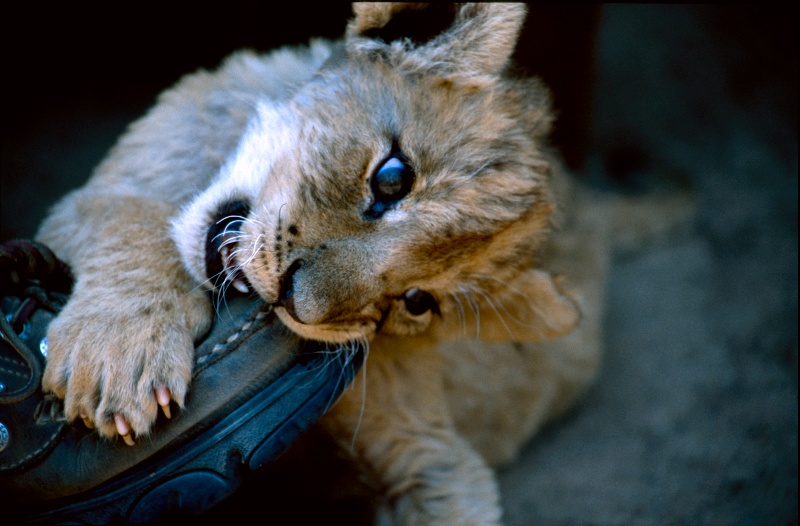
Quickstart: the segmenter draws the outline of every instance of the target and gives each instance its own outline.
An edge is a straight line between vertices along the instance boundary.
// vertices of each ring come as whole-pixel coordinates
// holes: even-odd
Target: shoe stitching
[[[17,371],[3,367],[0,367],[0,373],[5,373],[9,374],[25,379],[30,378],[30,374],[19,373],[21,372]],[[19,365],[24,366],[24,363]]]
[[[27,365],[25,362],[4,356],[0,356],[0,360],[10,363],[17,366],[26,367]]]
[[[12,471],[22,466],[31,460],[40,455],[46,450],[51,447],[54,442],[58,439],[58,435],[62,432],[65,426],[63,424],[58,426],[57,430],[48,438],[44,444],[44,446],[34,451],[14,464],[6,465],[0,465],[0,471]]]
[[[203,365],[210,360],[228,351],[231,346],[235,342],[252,327],[254,323],[264,319],[270,312],[272,308],[267,308],[258,311],[254,318],[246,321],[239,330],[229,336],[224,343],[217,343],[212,349],[201,356],[196,357],[195,364],[196,368]]]

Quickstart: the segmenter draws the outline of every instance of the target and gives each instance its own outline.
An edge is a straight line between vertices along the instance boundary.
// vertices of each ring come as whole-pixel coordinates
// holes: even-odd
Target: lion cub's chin
[[[379,325],[377,321],[365,320],[351,323],[333,324],[319,324],[313,325],[300,323],[296,320],[282,307],[276,305],[275,312],[281,322],[301,338],[334,344],[344,343],[359,340],[371,340],[375,335]]]
[[[386,334],[405,336],[416,335],[429,328],[434,318],[433,311],[429,310],[418,314],[409,313],[402,301],[396,301],[383,312],[375,306],[366,307],[366,317],[351,322],[320,324],[313,325],[301,323],[289,314],[286,309],[280,306],[275,306],[275,313],[285,326],[302,338],[334,344],[344,343],[354,341],[371,341],[379,331]]]

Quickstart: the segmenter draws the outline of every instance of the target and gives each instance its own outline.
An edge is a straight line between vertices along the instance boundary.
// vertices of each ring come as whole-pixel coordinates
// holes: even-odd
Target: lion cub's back
[[[209,185],[238,144],[248,124],[254,116],[259,105],[285,100],[291,95],[295,87],[309,79],[330,56],[333,43],[317,39],[306,47],[286,47],[264,55],[249,51],[240,51],[229,56],[216,71],[201,70],[183,77],[177,84],[160,95],[155,106],[143,117],[131,125],[96,171],[90,184],[96,188],[181,204]]]

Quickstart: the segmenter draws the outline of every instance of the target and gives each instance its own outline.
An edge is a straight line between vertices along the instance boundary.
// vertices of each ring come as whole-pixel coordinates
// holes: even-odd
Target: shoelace
[[[0,392],[0,404],[12,404],[28,398],[37,390],[42,378],[42,359],[20,338],[25,334],[26,324],[35,311],[40,308],[45,308],[54,313],[58,312],[65,303],[71,289],[73,279],[69,267],[55,256],[51,250],[41,243],[25,240],[12,240],[0,244],[0,297],[15,296],[21,299],[20,305],[10,313],[0,315],[0,335],[20,357],[30,369],[32,375],[26,385],[19,389],[9,392]]]

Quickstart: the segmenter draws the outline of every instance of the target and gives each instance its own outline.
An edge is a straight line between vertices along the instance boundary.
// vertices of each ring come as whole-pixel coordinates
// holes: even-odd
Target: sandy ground
[[[698,212],[694,221],[667,239],[616,257],[609,285],[605,365],[598,383],[569,417],[545,430],[499,478],[508,525],[797,525],[798,408],[797,267],[798,250],[797,19],[794,13],[755,8],[609,5],[604,9],[600,29],[592,157],[584,175],[597,180],[615,170],[634,186],[646,186],[651,179],[688,182],[697,194]],[[2,237],[31,236],[53,198],[81,182],[124,127],[150,103],[147,96],[108,103],[94,98],[100,87],[85,84],[72,90],[83,94],[80,103],[64,107],[37,92],[39,110],[27,120],[18,109],[3,123],[0,233]]]
[[[610,280],[605,365],[600,380],[574,414],[533,441],[516,464],[500,473],[508,525],[734,525],[797,524],[798,409],[797,328],[797,46],[786,49],[777,34],[748,35],[720,29],[721,10],[705,8],[615,5],[606,7],[600,33],[598,101],[594,135],[599,154],[637,143],[649,158],[639,169],[650,174],[687,178],[698,195],[698,215],[690,229],[638,252],[618,255]],[[792,73],[772,68],[794,68],[794,87],[780,83]],[[603,171],[604,164],[597,160],[589,170]],[[745,94],[736,82],[753,84]]]

